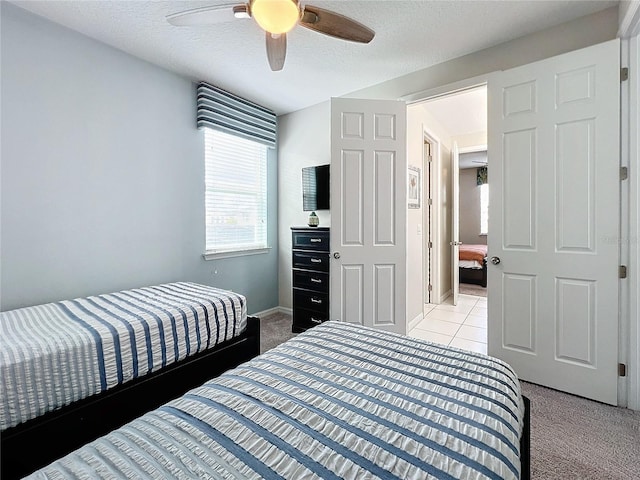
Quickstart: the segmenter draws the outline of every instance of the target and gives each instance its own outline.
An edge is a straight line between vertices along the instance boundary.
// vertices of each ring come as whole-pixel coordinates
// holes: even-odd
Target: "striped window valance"
[[[261,106],[219,88],[206,83],[199,83],[197,91],[197,127],[209,127],[227,133],[265,144],[270,147],[275,147],[277,132],[277,122],[275,113]]]

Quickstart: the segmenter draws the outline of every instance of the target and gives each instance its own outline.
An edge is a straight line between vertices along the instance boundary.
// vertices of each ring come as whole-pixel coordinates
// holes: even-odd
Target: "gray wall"
[[[610,40],[616,38],[618,26],[618,7],[614,6],[599,12],[589,15],[482,50],[475,52],[353,92],[343,96],[348,97],[376,99],[396,99],[450,84],[462,80],[523,65]]]
[[[480,231],[480,188],[477,184],[476,178],[477,168],[460,169],[459,184],[459,240],[465,244],[487,244],[487,235],[479,235]]]
[[[204,153],[202,132],[195,128],[195,86],[191,81],[159,68],[2,1],[1,20],[1,104],[0,308],[6,310],[28,305],[172,281],[196,281],[246,294],[250,313],[264,310],[278,305],[277,198],[277,157],[274,151],[269,160],[269,242],[273,249],[269,254],[205,261],[201,256],[204,251]]]
[[[278,175],[279,189],[279,255],[280,263],[279,278],[280,290],[279,295],[281,307],[292,308],[292,237],[290,227],[295,226],[307,226],[309,213],[302,210],[302,168],[308,166],[330,164],[330,137],[331,113],[330,102],[324,102],[313,107],[281,117],[279,124],[279,135],[281,139],[278,150],[279,166]],[[320,226],[331,227],[330,210],[321,210],[316,212],[319,218]]]

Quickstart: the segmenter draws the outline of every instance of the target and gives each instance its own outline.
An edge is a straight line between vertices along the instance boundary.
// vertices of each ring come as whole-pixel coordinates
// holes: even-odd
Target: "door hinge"
[[[431,284],[429,284],[428,287],[428,291],[431,292],[433,288]]]
[[[621,180],[627,180],[628,178],[628,167],[621,167],[620,172],[620,176]]]
[[[621,73],[620,75],[621,81],[625,81],[629,79],[629,69],[628,67],[624,67],[622,68],[621,69]]]
[[[626,375],[626,364],[620,363],[618,365],[618,376],[623,377],[627,376]]]
[[[428,205],[432,206],[431,205],[433,204],[433,200],[432,199],[428,199]]]
[[[627,278],[627,267],[623,265],[622,265],[620,266],[619,267],[619,278],[623,279]]]
[[[427,158],[427,159],[429,163],[433,161],[433,156],[429,155]]]
[[[429,241],[431,242],[428,242],[428,248],[431,249],[433,248],[433,242]]]

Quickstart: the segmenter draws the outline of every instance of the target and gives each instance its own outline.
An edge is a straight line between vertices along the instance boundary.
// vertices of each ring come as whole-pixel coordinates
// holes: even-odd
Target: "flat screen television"
[[[330,164],[317,166],[307,167],[302,169],[303,205],[303,211],[330,210]]]

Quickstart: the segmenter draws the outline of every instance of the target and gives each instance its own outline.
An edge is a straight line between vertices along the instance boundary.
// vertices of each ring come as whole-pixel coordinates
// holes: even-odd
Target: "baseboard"
[[[281,313],[291,315],[292,313],[292,309],[287,307],[285,307],[278,306],[270,309],[264,310],[259,312],[248,314],[251,316],[259,317],[259,318],[278,313]]]
[[[452,290],[450,289],[442,295],[440,300],[439,303],[444,303],[447,298],[452,295]]]
[[[409,322],[407,326],[407,333],[411,331],[414,328],[422,321],[424,317],[423,313],[419,313],[416,317],[409,321]]]

